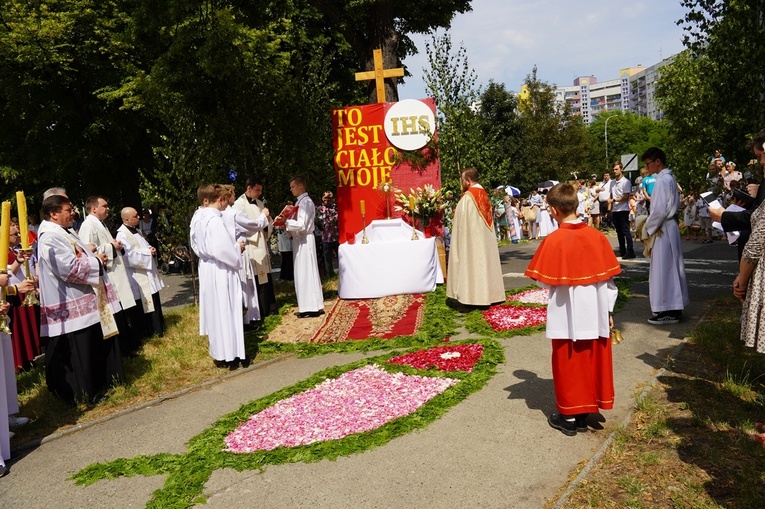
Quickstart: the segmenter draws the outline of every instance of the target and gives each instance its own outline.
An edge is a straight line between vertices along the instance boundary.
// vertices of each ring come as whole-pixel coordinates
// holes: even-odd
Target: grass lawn
[[[639,402],[629,425],[618,432],[607,453],[586,479],[573,492],[564,505],[568,508],[765,508],[765,447],[750,440],[756,422],[765,422],[765,356],[743,346],[739,339],[740,302],[730,297],[715,301],[705,320],[691,335],[691,340],[668,366],[655,387]]]

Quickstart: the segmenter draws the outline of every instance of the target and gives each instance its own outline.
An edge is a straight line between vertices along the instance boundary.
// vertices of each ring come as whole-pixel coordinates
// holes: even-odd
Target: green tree
[[[129,30],[130,20],[119,1],[67,0],[31,2],[17,0],[0,0],[0,168],[0,175],[8,188],[25,188],[32,204],[39,206],[39,191],[52,185],[64,185],[73,197],[82,201],[88,194],[105,193],[116,203],[138,204],[138,170],[152,164],[153,156],[151,146],[157,138],[149,120],[140,110],[121,108],[121,104],[111,99],[106,91],[125,79],[125,70],[133,65],[133,47],[120,35]],[[109,180],[108,193],[103,183],[106,174]]]
[[[522,162],[520,158],[522,149],[521,145],[523,133],[521,119],[518,113],[518,102],[515,94],[507,90],[504,84],[491,81],[480,97],[478,112],[478,125],[481,137],[478,141],[480,153],[480,167],[486,183],[492,187],[510,184],[516,185],[522,172],[521,168]]]
[[[687,182],[700,182],[704,177],[710,158],[715,148],[720,148],[728,158],[741,163],[752,158],[745,148],[747,139],[754,133],[765,126],[765,76],[759,63],[765,58],[765,47],[762,43],[765,33],[765,3],[755,0],[683,0],[682,5],[689,9],[684,19],[678,22],[686,31],[685,44],[688,49],[677,57],[673,63],[663,69],[657,94],[667,121],[671,142],[668,154],[681,179]]]
[[[405,57],[416,53],[416,48],[408,35],[414,33],[428,33],[439,28],[449,28],[455,14],[469,12],[471,8],[471,0],[422,0],[415,2],[403,0],[305,0],[323,14],[329,25],[341,33],[355,53],[360,70],[368,71],[373,69],[373,49],[382,49],[385,69],[399,67]],[[398,101],[397,82],[392,79],[386,79],[386,101]],[[377,102],[376,92],[374,82],[368,82],[367,89],[370,103]]]
[[[522,150],[519,159],[522,163],[522,171],[518,179],[518,185],[524,192],[534,187],[538,182],[550,179],[562,181],[568,181],[574,177],[586,174],[589,170],[588,164],[589,146],[586,129],[580,117],[572,114],[567,103],[562,108],[555,104],[555,90],[551,85],[538,79],[536,66],[531,74],[526,77],[524,85],[525,91],[519,101],[519,109],[523,130]]]
[[[619,161],[622,154],[635,154],[639,157],[646,149],[652,146],[667,147],[667,132],[666,123],[647,117],[628,112],[612,111],[599,113],[587,127],[589,143],[591,148],[589,162],[594,173],[595,172],[610,170],[614,162]],[[607,127],[608,145],[608,157],[606,157],[606,147],[605,143],[606,129],[606,121],[608,121]]]
[[[451,37],[448,32],[442,35],[434,34],[429,42],[425,45],[429,66],[425,73],[424,79],[430,97],[434,98],[437,106],[438,132],[438,152],[440,160],[443,186],[451,191],[459,191],[461,174],[466,168],[479,165],[482,139],[477,115],[475,109],[480,90],[476,85],[477,77],[474,69],[469,66],[466,48],[462,44],[456,52],[452,52]]]

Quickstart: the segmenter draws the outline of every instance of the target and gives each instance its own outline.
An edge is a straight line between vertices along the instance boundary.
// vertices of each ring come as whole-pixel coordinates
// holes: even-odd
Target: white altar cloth
[[[377,298],[391,295],[425,293],[435,290],[436,284],[444,281],[439,262],[435,238],[425,238],[423,233],[418,231],[419,240],[411,240],[412,228],[400,219],[373,221],[367,228],[368,244],[361,244],[363,232],[358,233],[354,244],[342,243],[338,250],[339,279],[338,296],[343,299],[356,299]]]

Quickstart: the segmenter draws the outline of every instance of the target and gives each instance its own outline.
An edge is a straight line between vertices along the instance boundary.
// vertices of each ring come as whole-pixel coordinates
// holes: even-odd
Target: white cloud
[[[450,31],[454,49],[462,42],[467,49],[469,65],[477,71],[480,83],[486,84],[490,79],[505,84],[508,89],[517,90],[536,64],[539,79],[562,86],[570,85],[576,76],[593,75],[600,81],[616,79],[620,69],[640,65],[648,66],[682,50],[682,29],[675,24],[685,13],[678,0],[591,0],[584,2],[564,0],[473,0],[473,11],[456,17]],[[430,36],[415,36],[414,40],[420,51],[418,55],[408,58],[405,64],[413,75],[400,90],[401,98],[421,98],[426,96],[422,76],[427,61],[423,44]]]

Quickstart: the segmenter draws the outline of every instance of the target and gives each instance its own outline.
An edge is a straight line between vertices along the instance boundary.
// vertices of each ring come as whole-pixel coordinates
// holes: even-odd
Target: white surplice
[[[551,339],[591,340],[610,336],[609,312],[612,312],[618,295],[618,290],[612,278],[608,280],[586,285],[558,285],[554,286],[538,283],[541,287],[550,289],[547,311],[546,338]]]
[[[244,344],[242,314],[242,292],[239,271],[241,267],[241,258],[239,248],[232,234],[224,223],[221,211],[211,207],[198,209],[192,220],[191,242],[199,261],[200,307],[200,335],[208,335],[210,355],[216,360],[227,361],[246,358]]]
[[[237,241],[246,241],[245,249],[242,253],[242,270],[240,270],[240,277],[242,281],[244,306],[248,309],[242,321],[247,323],[261,319],[255,275],[251,263],[252,257],[248,254],[247,249],[251,237],[258,238],[258,234],[260,234],[269,227],[268,217],[258,211],[257,218],[252,218],[240,209],[229,206],[223,213],[223,219],[227,226],[234,234]]]
[[[148,314],[154,311],[154,307],[152,295],[158,292],[165,286],[158,272],[155,258],[151,252],[151,246],[140,231],[133,233],[128,226],[122,224],[117,232],[117,239],[122,243],[124,252],[123,258],[127,271],[134,300],[142,303],[144,313]]]
[[[90,213],[83,221],[78,232],[80,240],[86,244],[90,243],[97,246],[97,253],[102,253],[107,255],[106,269],[109,279],[119,297],[123,309],[128,309],[136,305],[131,289],[130,283],[123,259],[122,254],[117,251],[111,243],[114,239],[111,233],[98,218]]]
[[[316,245],[314,234],[315,207],[307,192],[303,193],[297,199],[296,205],[298,209],[296,218],[286,220],[285,229],[292,238],[292,242],[294,269],[294,282],[299,312],[315,312],[324,309],[323,295],[317,260]]]
[[[679,195],[676,181],[670,169],[666,168],[657,174],[651,198],[650,212],[645,227],[649,235],[661,231],[655,238],[651,255],[649,275],[649,298],[652,312],[683,310],[689,302],[683,253],[682,254],[679,226],[675,218],[680,205]]]
[[[43,221],[40,225],[38,243],[38,270],[40,297],[40,336],[45,337],[54,337],[84,329],[100,322],[99,300],[94,287],[102,288],[105,296],[104,311],[115,313],[120,311],[119,299],[106,274],[100,275],[100,262],[82,241],[59,225],[49,221]]]

